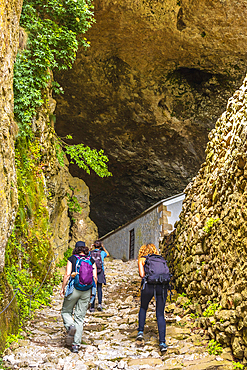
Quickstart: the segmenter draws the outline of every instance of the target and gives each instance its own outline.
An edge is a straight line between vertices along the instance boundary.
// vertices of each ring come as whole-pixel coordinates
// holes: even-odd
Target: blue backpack
[[[82,291],[89,290],[93,285],[93,265],[91,261],[91,257],[89,256],[83,256],[75,255],[76,259],[77,259],[75,271],[77,274],[74,279],[74,285],[75,289]]]

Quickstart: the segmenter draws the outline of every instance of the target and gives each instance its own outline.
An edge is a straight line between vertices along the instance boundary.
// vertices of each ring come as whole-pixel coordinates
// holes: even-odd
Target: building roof
[[[184,199],[185,195],[184,193],[180,193],[178,194],[165,199],[161,200],[152,206],[147,209],[137,216],[123,225],[119,226],[118,228],[111,231],[100,238],[100,240],[104,240],[106,238],[122,229],[138,219],[142,217],[146,214],[150,212],[157,207],[162,204],[166,206],[177,202]]]

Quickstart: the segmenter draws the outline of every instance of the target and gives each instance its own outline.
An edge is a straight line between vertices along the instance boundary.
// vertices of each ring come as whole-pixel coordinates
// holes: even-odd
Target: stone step
[[[190,315],[183,317],[172,312],[179,312],[179,307],[174,303],[167,305],[171,312],[166,313],[167,329],[166,335],[168,347],[167,352],[163,355],[159,352],[158,333],[155,311],[155,300],[151,301],[148,309],[143,341],[135,341],[137,333],[138,315],[140,306],[139,293],[140,281],[137,277],[137,265],[135,260],[124,263],[120,260],[115,262],[106,262],[107,279],[113,281],[112,285],[108,284],[103,287],[103,312],[88,312],[85,318],[83,340],[79,353],[74,355],[65,345],[65,332],[60,312],[62,301],[59,295],[59,289],[55,287],[52,299],[53,305],[37,310],[34,319],[28,323],[24,339],[12,344],[5,352],[3,358],[6,367],[12,369],[37,369],[68,370],[77,369],[84,370],[109,369],[140,370],[150,369],[169,370],[187,369],[194,370],[233,369],[231,354],[225,349],[221,357],[209,355],[207,349],[207,341],[192,330],[193,320],[189,320]]]

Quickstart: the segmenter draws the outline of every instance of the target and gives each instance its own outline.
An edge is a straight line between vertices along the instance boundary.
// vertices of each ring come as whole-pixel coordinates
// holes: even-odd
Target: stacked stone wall
[[[199,316],[198,323],[207,330],[208,336],[225,346],[232,346],[233,354],[238,358],[247,360],[247,225],[247,77],[243,84],[228,101],[227,108],[209,135],[209,141],[206,151],[206,160],[202,165],[198,174],[185,189],[186,196],[176,231],[175,245],[170,250],[172,254],[167,258],[174,261],[175,281],[179,292],[185,292],[192,303],[191,308]]]

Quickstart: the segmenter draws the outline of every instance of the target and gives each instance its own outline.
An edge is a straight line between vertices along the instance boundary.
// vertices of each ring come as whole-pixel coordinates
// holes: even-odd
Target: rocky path
[[[138,370],[142,369],[177,370],[181,369],[196,370],[213,370],[217,369],[226,370],[234,369],[230,352],[226,348],[221,356],[209,355],[207,349],[208,342],[203,337],[203,331],[195,326],[190,314],[184,315],[184,310],[181,306],[183,297],[179,298],[176,304],[168,302],[166,306],[167,328],[167,343],[170,347],[164,356],[159,353],[157,324],[155,318],[155,301],[150,302],[144,334],[144,342],[136,342],[137,326],[140,294],[139,290],[140,280],[138,274],[136,261],[123,262],[118,260],[106,263],[107,284],[103,291],[103,304],[105,308],[103,312],[87,313],[84,328],[83,343],[78,354],[73,354],[65,345],[65,332],[60,313],[62,301],[58,294],[59,288],[55,289],[51,307],[47,307],[36,312],[35,317],[28,325],[25,334],[26,338],[16,343],[6,350],[3,358],[6,368],[15,369],[53,369],[64,370],[77,369],[83,370],[96,369],[100,370],[109,369],[121,369]]]

